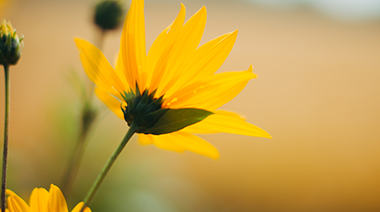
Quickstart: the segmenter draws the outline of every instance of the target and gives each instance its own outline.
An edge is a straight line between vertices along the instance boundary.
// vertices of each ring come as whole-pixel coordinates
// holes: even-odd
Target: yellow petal
[[[48,212],[48,204],[49,194],[47,190],[43,188],[35,188],[32,193],[30,198],[29,203],[30,207],[33,212]]]
[[[6,194],[7,196],[18,195],[16,193],[9,189],[6,189]]]
[[[169,89],[177,89],[171,86],[183,72],[182,67],[185,67],[188,62],[189,56],[193,54],[198,46],[202,37],[207,17],[207,12],[205,7],[202,7],[199,11],[190,18],[186,23],[179,34],[173,39],[177,41],[168,55],[166,56],[169,57],[168,61],[166,65],[165,71],[157,90],[158,94],[163,94],[167,93]]]
[[[71,212],[80,212],[81,208],[82,208],[84,203],[82,202],[80,202],[80,204],[79,202]],[[87,207],[82,211],[85,212],[91,212],[91,209],[88,207]]]
[[[153,144],[153,139],[151,135],[143,134],[138,134],[138,137],[139,141],[142,145],[146,145]]]
[[[173,88],[169,90],[166,94],[168,96],[172,95],[174,92],[180,88],[195,82],[207,76],[214,74],[220,67],[228,56],[235,42],[237,35],[237,30],[235,31],[221,36],[203,45],[194,52],[194,55],[189,58],[190,62],[188,63],[186,67],[182,67],[182,73],[174,83]]]
[[[180,131],[191,133],[206,134],[214,133],[218,133],[221,132],[215,129],[214,129],[202,127],[203,125],[194,124],[187,127]],[[214,110],[216,111],[211,111],[215,114],[223,115],[225,116],[229,116],[243,121],[246,119],[239,114],[233,112],[221,110]],[[202,121],[204,121],[203,119]]]
[[[117,75],[123,84],[125,86],[123,87],[125,91],[129,91],[129,86],[124,73],[124,68],[122,54],[119,52],[116,63],[115,70],[115,71]]]
[[[75,41],[78,48],[80,52],[80,55],[84,69],[89,77],[97,86],[101,87],[111,93],[115,94],[123,92],[125,86],[123,84],[106,58],[100,50],[96,47],[87,41],[80,39],[76,38]]]
[[[176,42],[176,38],[178,38],[178,35],[181,31],[185,19],[186,11],[185,6],[181,3],[181,8],[179,14],[175,20],[170,26],[163,30],[155,40],[152,45],[148,53],[147,57],[148,73],[152,74],[148,79],[148,84],[151,90],[156,90],[163,76],[165,70],[166,64],[169,58],[168,55]]]
[[[29,212],[31,211],[29,207],[25,201],[13,192],[7,192],[8,195],[11,194],[7,199],[8,208],[9,212]]]
[[[134,88],[137,81],[141,91],[145,88],[147,76],[146,67],[146,59],[145,36],[145,31],[144,8],[144,0],[132,0],[131,6],[128,12],[127,16],[125,20],[121,38],[121,51],[125,73],[128,82],[131,87]]]
[[[116,114],[119,118],[124,119],[124,115],[122,111],[120,105],[121,107],[121,102],[120,102],[115,98],[106,92],[98,88],[95,88],[95,92],[101,101],[102,101]]]
[[[199,154],[215,159],[217,159],[219,156],[218,150],[212,145],[199,137],[189,133],[178,131],[169,134],[157,135],[151,135],[139,134],[139,139],[141,143],[146,144],[150,143],[155,145],[160,148],[173,151],[182,152],[186,150]]]
[[[250,66],[248,70],[239,72],[227,72],[213,75],[202,79],[178,91],[169,98],[166,99],[164,103],[164,107],[179,108],[187,107],[191,107],[200,108],[208,110],[214,110],[218,108],[232,99],[245,87],[249,80],[256,78],[256,75],[252,73],[252,66]]]
[[[169,133],[171,134],[166,134],[155,136],[156,135],[146,134],[138,134],[139,136],[139,140],[141,144],[146,145],[151,144],[155,144],[160,148],[167,150],[175,151],[178,152],[182,152],[186,150],[183,146],[176,142],[171,139],[169,135],[175,134],[173,133]],[[165,139],[167,139],[167,142],[161,142]]]
[[[196,133],[209,133],[222,132],[236,134],[251,136],[260,137],[272,138],[266,131],[260,128],[245,121],[237,114],[233,115],[231,111],[230,114],[224,112],[220,113],[216,112],[203,120],[193,125],[187,127],[180,131],[191,133],[189,132]]]
[[[49,211],[56,212],[68,212],[67,204],[65,198],[62,193],[60,189],[56,186],[52,184],[51,184],[49,192],[48,209]]]
[[[245,117],[240,114],[234,112],[222,110],[217,110],[213,111],[213,113],[221,115],[228,116],[245,121]]]

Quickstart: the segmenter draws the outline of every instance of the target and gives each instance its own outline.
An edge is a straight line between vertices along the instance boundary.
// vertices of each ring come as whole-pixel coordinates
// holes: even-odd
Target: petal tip
[[[210,156],[209,157],[214,160],[218,160],[220,157],[219,153],[218,152],[214,155]]]
[[[74,38],[74,41],[78,49],[84,49],[82,48],[83,44],[83,43],[88,42],[86,40],[79,38]]]
[[[203,5],[201,9],[200,8],[199,13],[203,13],[201,14],[206,15],[207,14],[207,10],[205,6]]]
[[[6,195],[10,196],[15,195],[16,195],[12,190],[8,189],[6,189]]]
[[[57,186],[52,183],[51,182],[50,187],[49,193],[53,191],[61,191],[58,186]]]
[[[251,64],[248,69],[247,71],[248,71],[252,73],[253,72],[253,68],[252,64]]]
[[[266,138],[273,139],[273,138],[269,133],[262,129],[262,135],[258,136],[261,137]]]
[[[227,34],[229,35],[226,37],[232,37],[230,38],[234,39],[234,44],[235,42],[238,34],[238,30],[237,29],[233,31]]]
[[[258,78],[258,76],[254,73],[253,72],[253,68],[252,63],[246,71],[252,74],[252,79]]]

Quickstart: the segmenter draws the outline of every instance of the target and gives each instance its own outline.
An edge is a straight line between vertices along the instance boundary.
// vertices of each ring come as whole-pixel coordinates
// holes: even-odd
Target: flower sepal
[[[142,129],[137,133],[151,134],[156,135],[165,134],[177,131],[201,121],[213,113],[209,111],[201,109],[193,108],[183,108],[181,109],[160,109],[165,111],[157,120],[153,126],[149,128]]]
[[[120,108],[123,112],[125,121],[126,121],[130,127],[133,123],[136,128],[136,133],[140,133],[158,135],[174,132],[201,121],[213,113],[206,110],[194,108],[184,108],[178,109],[162,108],[163,98],[164,97],[154,98],[156,91],[150,92],[146,89],[141,93],[137,84],[136,86],[136,91],[131,90],[122,94],[122,96],[127,105]]]

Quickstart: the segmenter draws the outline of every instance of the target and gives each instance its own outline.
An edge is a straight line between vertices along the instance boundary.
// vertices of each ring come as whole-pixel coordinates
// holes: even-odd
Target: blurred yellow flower
[[[124,24],[119,55],[115,69],[110,64],[104,55],[97,47],[82,39],[75,39],[85,71],[91,80],[97,85],[96,92],[99,98],[119,117],[126,120],[129,125],[135,120],[146,123],[153,120],[147,118],[148,114],[156,112],[157,118],[152,125],[164,122],[157,114],[157,110],[192,108],[210,112],[192,123],[177,129],[165,132],[155,131],[151,128],[143,129],[144,124],[140,124],[139,141],[143,144],[154,144],[160,148],[180,152],[187,150],[216,159],[219,155],[215,147],[191,133],[214,133],[221,132],[271,138],[267,132],[247,122],[238,114],[217,109],[235,97],[245,87],[249,80],[256,78],[251,65],[247,70],[214,74],[220,67],[231,51],[237,36],[237,30],[220,36],[206,43],[198,48],[206,23],[206,10],[204,6],[184,24],[185,16],[185,7],[181,3],[181,10],[173,23],[161,32],[152,45],[147,55],[146,53],[145,40],[144,0],[133,0]],[[146,105],[141,109],[135,108],[141,105]]]
[[[51,184],[49,192],[43,188],[35,188],[32,193],[30,198],[29,205],[21,198],[11,190],[7,190],[6,194],[8,195],[7,202],[8,212],[68,212],[68,210],[65,198],[62,193],[60,189],[55,185]],[[83,206],[83,202],[79,202],[76,206],[71,212],[79,212]],[[86,207],[84,212],[91,212],[90,208]]]

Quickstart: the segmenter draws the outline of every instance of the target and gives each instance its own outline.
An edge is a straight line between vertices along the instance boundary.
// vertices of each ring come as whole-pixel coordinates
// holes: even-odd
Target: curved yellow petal
[[[187,127],[180,131],[192,133],[205,134],[217,133],[221,132],[215,129],[214,129],[202,127],[202,125],[195,124]],[[221,110],[214,110],[216,111],[211,111],[215,114],[217,114],[232,117],[243,121],[246,119],[240,115],[234,112],[227,111]],[[204,121],[203,119],[202,121]]]
[[[177,38],[179,33],[180,33],[184,23],[186,12],[185,6],[181,3],[181,8],[179,13],[174,22],[170,26],[163,30],[155,40],[152,45],[148,53],[147,58],[147,64],[149,72],[151,74],[150,78],[148,75],[148,84],[151,90],[156,90],[163,76],[169,56],[168,56],[173,47],[176,42],[176,38]]]
[[[184,88],[179,90],[169,98],[166,99],[164,103],[165,107],[177,108],[190,107],[200,108],[208,110],[214,110],[218,108],[232,99],[245,87],[249,80],[258,77],[252,73],[252,66],[250,66],[248,70],[244,71],[236,72],[228,72],[216,74],[202,79]]]
[[[144,7],[144,0],[132,0],[131,6],[128,12],[127,16],[125,20],[121,38],[121,53],[122,55],[125,74],[129,85],[134,89],[137,82],[141,91],[144,89],[146,85],[147,74],[146,67],[146,59],[145,36],[145,30]]]
[[[49,194],[47,190],[43,188],[35,188],[32,193],[29,201],[29,205],[32,212],[49,212],[48,209],[48,204]]]
[[[178,152],[182,152],[186,150],[184,147],[171,139],[170,140],[170,135],[172,135],[175,133],[169,133],[171,134],[166,134],[155,136],[157,135],[145,134],[138,134],[139,140],[141,144],[145,145],[152,144],[156,144],[157,147],[167,150],[175,151]],[[167,143],[162,141],[166,139],[167,139]],[[159,144],[157,146],[156,142],[157,143]]]
[[[62,193],[60,189],[56,186],[52,184],[51,184],[49,192],[48,206],[48,210],[50,211],[59,212],[68,212],[67,204],[65,198]]]
[[[9,212],[31,212],[31,211],[29,207],[25,201],[13,192],[7,192],[8,195],[11,194],[7,199],[7,205]]]
[[[120,105],[121,107],[121,102],[120,102],[115,98],[106,92],[98,88],[95,88],[95,92],[101,101],[107,105],[119,118],[124,119],[124,115],[122,111]]]
[[[193,125],[187,127],[180,131],[191,133],[189,132],[196,133],[211,133],[220,132],[236,134],[259,137],[272,138],[266,131],[260,128],[245,121],[240,117],[231,114],[221,113],[216,112],[203,120]]]
[[[151,135],[143,134],[138,134],[138,138],[139,142],[143,145],[146,145],[153,144],[153,139]]]
[[[81,202],[77,204],[71,212],[80,212],[80,211],[82,208],[84,203],[82,202]],[[87,207],[82,211],[85,212],[91,212],[91,209],[88,207]]]
[[[199,154],[215,159],[217,159],[219,156],[218,150],[212,145],[199,137],[189,133],[178,131],[173,133],[160,135],[151,135],[139,134],[139,139],[142,144],[153,144],[162,149],[164,149],[178,152],[182,152],[186,150]]]
[[[166,96],[171,96],[174,92],[180,88],[195,82],[207,76],[214,74],[220,67],[228,56],[236,40],[237,34],[237,29],[236,31],[217,37],[219,38],[214,39],[203,45],[194,52],[194,55],[189,58],[189,62],[187,66],[180,68],[183,70],[182,73],[174,83],[172,86],[174,88],[167,91]]]
[[[212,112],[215,114],[223,115],[225,116],[229,116],[240,120],[245,121],[245,117],[240,114],[230,111],[222,110],[216,110]]]
[[[210,75],[215,73],[225,61],[232,49],[237,38],[238,30],[220,36],[206,43],[197,49],[194,56],[191,61],[186,68],[184,72],[187,72],[187,68],[191,72],[196,74],[190,78],[194,81],[196,81],[202,78],[202,77]]]
[[[107,59],[103,54],[98,48],[87,41],[77,38],[76,37],[75,41],[78,48],[80,52],[80,57],[82,61],[83,66],[87,74],[92,81],[98,86],[104,89],[113,94],[121,93],[125,89],[124,85],[117,75]]]
[[[167,93],[169,89],[177,89],[172,86],[173,84],[182,73],[183,72],[182,67],[185,67],[188,62],[188,59],[195,51],[199,44],[205,27],[207,16],[207,12],[205,7],[202,7],[199,11],[190,18],[183,27],[181,31],[177,36],[172,39],[177,41],[167,56],[168,57],[168,61],[166,65],[164,74],[158,87],[157,93],[160,95]]]
[[[6,194],[7,196],[18,195],[16,193],[9,189],[6,189]]]

